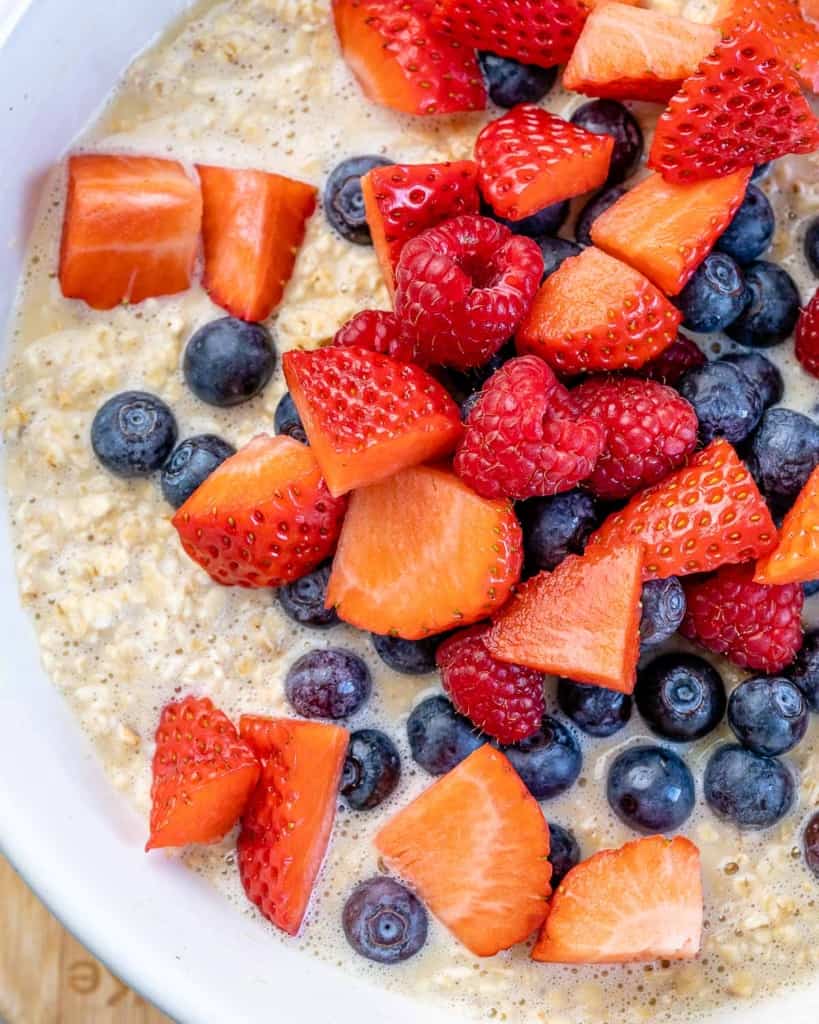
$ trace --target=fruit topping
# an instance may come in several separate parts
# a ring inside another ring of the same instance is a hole
[[[612,153],[607,184],[618,184],[627,178],[636,170],[643,152],[644,143],[642,131],[635,117],[623,104],[611,99],[598,99],[587,102],[572,113],[571,121],[589,132],[608,135],[614,138],[615,142]]]
[[[804,369],[813,376],[819,378],[819,290],[817,290],[807,305],[801,312],[797,322],[795,340],[795,353],[798,360]]]
[[[91,445],[98,460],[110,472],[122,478],[145,477],[162,468],[174,448],[178,432],[176,420],[167,405],[157,397],[144,392],[128,391],[116,395],[106,401],[95,414],[91,429]]]
[[[588,538],[600,522],[600,516],[594,498],[584,490],[578,489],[549,498],[537,498],[518,505],[517,512],[522,526],[526,574],[533,575],[543,570],[553,570],[570,554],[582,554]]]
[[[815,276],[819,276],[819,215],[808,221],[804,242],[804,248],[805,256],[812,271]]]
[[[378,806],[392,794],[399,782],[401,771],[400,755],[396,746],[389,736],[379,730],[367,728],[351,734],[341,782],[341,792],[349,806],[358,811],[370,810]]]
[[[791,507],[819,462],[819,426],[809,417],[789,409],[773,408],[764,413],[759,427],[752,437],[747,457],[748,465],[759,488],[775,511],[785,513]]]
[[[179,508],[220,464],[237,452],[232,445],[215,435],[207,434],[184,439],[173,451],[163,467],[161,477],[161,487],[164,498],[175,508]]]
[[[816,812],[810,819],[805,830],[803,838],[803,845],[806,865],[811,872],[819,879],[819,812]]]
[[[413,760],[431,775],[442,775],[450,771],[485,742],[469,720],[458,713],[446,697],[437,694],[422,701],[411,712],[407,721],[407,736]]]
[[[276,364],[276,352],[269,331],[261,324],[248,323],[233,317],[225,317],[205,324],[192,335],[185,348],[183,359],[183,371],[187,385],[200,400],[217,407],[231,407],[248,401],[262,392],[272,377]]]
[[[277,594],[279,605],[286,615],[297,624],[311,628],[322,629],[336,625],[339,621],[334,609],[326,607],[326,593],[332,564],[328,560],[308,573],[278,589]]]
[[[297,714],[305,718],[318,718],[343,719],[355,714],[369,699],[372,689],[372,680],[368,667],[362,659],[350,651],[340,648],[319,648],[310,651],[300,657],[290,666],[284,681],[285,695]]]
[[[628,191],[624,185],[615,185],[604,189],[594,195],[581,209],[575,223],[574,232],[577,242],[584,246],[592,246],[591,227],[595,220],[607,209],[620,199]]]
[[[641,653],[663,644],[672,637],[679,627],[685,613],[686,604],[684,591],[681,583],[676,577],[672,576],[665,579],[651,580],[644,583],[642,591],[642,608],[640,628]]]
[[[274,427],[277,435],[286,435],[303,444],[307,444],[307,438],[297,410],[289,392],[285,392],[277,404],[274,416]]]
[[[678,295],[676,303],[683,315],[683,326],[696,332],[707,333],[724,330],[738,318],[748,301],[743,273],[738,264],[725,252],[710,252],[699,266]]]
[[[506,755],[531,794],[539,801],[550,799],[568,790],[578,780],[582,767],[582,753],[574,733],[557,718],[548,715],[543,718],[537,733],[512,745],[503,748]]]
[[[788,272],[778,265],[759,259],[745,268],[746,301],[742,313],[725,329],[728,335],[742,345],[757,347],[768,347],[780,343],[792,334],[799,318],[800,308],[800,296],[797,286]]]
[[[486,81],[490,100],[496,105],[507,109],[522,103],[538,103],[550,90],[554,84],[557,76],[557,67],[541,67],[489,52],[479,53],[480,65]]]
[[[748,352],[733,352],[721,357],[721,361],[736,366],[759,394],[765,409],[780,402],[784,394],[784,382],[780,370],[767,358],[760,353],[755,351]]]
[[[552,888],[556,889],[565,876],[581,859],[581,853],[579,845],[573,833],[569,830],[560,825],[550,821],[548,822],[550,837],[550,847],[549,860],[552,865]]]
[[[702,366],[687,373],[678,384],[679,392],[693,406],[699,425],[699,436],[704,445],[719,437],[723,437],[733,444],[741,442],[757,427],[764,410],[764,393],[737,364],[721,359],[707,362]]]
[[[768,829],[782,819],[790,810],[794,802],[796,786],[792,772],[782,761],[755,753],[737,744],[723,744],[716,749],[707,763],[703,783],[705,799],[711,810],[719,817],[727,820],[744,830]]]
[[[727,228],[716,242],[715,249],[730,256],[742,267],[761,257],[770,246],[775,231],[775,218],[772,206],[766,195],[757,186],[749,184],[744,200]]]
[[[580,684],[567,679],[560,679],[558,683],[557,696],[559,707],[568,718],[585,733],[597,737],[606,737],[614,734],[623,728],[629,721],[632,711],[632,699],[630,695],[594,685]]]
[[[426,943],[428,927],[427,913],[420,901],[404,886],[389,877],[377,876],[359,884],[345,903],[342,916],[343,929],[350,946],[360,955],[379,964],[393,964],[403,962],[418,953]]]
[[[792,665],[788,667],[785,673],[798,686],[805,696],[811,711],[819,713],[819,630],[814,630],[805,635],[803,644]]]
[[[634,696],[639,711],[653,732],[664,738],[677,742],[689,742],[700,738],[713,731],[722,720],[726,707],[726,692],[722,677],[710,663],[695,655],[674,652],[658,656],[640,669]]]
[[[583,247],[563,238],[545,236],[537,240],[544,262],[543,281],[557,270],[568,258],[581,255]]]
[[[393,313],[380,310],[363,310],[356,314],[339,329],[333,339],[333,346],[364,349],[392,357],[402,362],[413,362],[415,353],[412,343],[403,338],[398,319]]]
[[[422,675],[435,671],[437,649],[443,638],[439,635],[417,640],[408,640],[395,636],[372,634],[373,647],[381,660],[390,668],[402,674],[413,675]]]
[[[630,746],[616,756],[609,769],[607,784],[607,799],[614,813],[630,828],[647,833],[672,832],[680,828],[693,812],[696,798],[694,779],[684,761],[673,751],[654,745]]]
[[[743,746],[758,754],[771,757],[783,754],[794,748],[804,737],[808,727],[809,711],[804,695],[796,684],[785,678],[758,676],[743,681],[732,693],[728,706],[728,722],[736,737]]]
[[[819,93],[819,34],[815,25],[803,16],[804,7],[813,0],[801,0],[802,8],[799,0],[723,0],[718,14],[720,26],[732,29],[739,23],[745,24],[752,19],[787,62],[805,87]]]
[[[672,386],[676,385],[684,374],[690,369],[703,365],[706,360],[706,356],[695,342],[683,333],[678,333],[676,340],[658,356],[646,363],[637,371],[638,375]]]
[[[777,547],[757,563],[754,580],[761,583],[776,584],[809,582],[819,576],[819,466],[811,474],[793,506],[786,515],[780,531]]]
[[[392,161],[383,157],[367,156],[347,158],[337,165],[330,174],[325,185],[322,200],[325,215],[331,226],[345,239],[355,244],[365,246],[372,244],[371,232],[367,219],[362,184],[362,177],[375,168],[390,166]]]

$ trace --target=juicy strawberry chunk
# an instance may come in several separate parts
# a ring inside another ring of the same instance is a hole
[[[812,473],[792,508],[786,515],[780,531],[778,545],[772,552],[757,563],[755,581],[760,583],[777,584],[808,582],[819,577],[819,466]]]
[[[728,442],[718,439],[692,457],[689,463],[650,488],[635,495],[624,509],[611,515],[589,541],[590,545],[610,548],[637,541],[644,545],[644,579],[709,572],[725,564],[747,561],[764,555],[775,547],[777,534],[767,506],[747,469]]]
[[[809,5],[813,4],[813,18],[819,17],[814,0],[804,0],[800,10],[800,0],[723,0],[717,19],[722,27],[733,32],[738,21],[744,24],[751,20],[758,25],[773,43],[805,87],[819,93],[819,33],[814,25],[803,17],[803,12],[810,15]]]
[[[481,191],[497,215],[514,221],[522,219],[552,204],[587,192],[605,183],[615,140],[609,135],[596,135],[533,104],[521,104],[485,126],[476,140],[475,155],[478,165]]]
[[[705,364],[706,359],[705,355],[694,340],[680,332],[673,343],[658,356],[641,367],[638,371],[638,375],[673,387],[689,369],[697,368]]]
[[[629,544],[616,549],[569,556],[552,572],[544,571],[524,583],[509,603],[498,615],[486,640],[487,649],[496,658],[581,682],[629,693],[634,689],[638,656],[641,591],[642,552],[640,544]]]
[[[404,468],[445,455],[455,447],[463,432],[458,408],[441,384],[420,368],[365,349],[330,346],[313,352],[291,351],[282,358],[285,377],[314,454],[333,496],[379,481]]]
[[[404,113],[429,115],[485,109],[486,90],[474,51],[433,30],[429,22],[429,4],[423,0],[332,0],[333,16],[343,55],[367,97],[373,101]]]
[[[516,342],[519,353],[531,352],[542,357],[558,372],[566,374],[639,367],[669,346],[676,336],[681,314],[644,275],[593,247],[587,247],[580,255],[566,259],[544,282],[517,333]]]
[[[349,739],[347,731],[339,726],[316,722],[243,716],[240,722],[240,734],[256,752],[262,763],[261,776],[243,816],[237,847],[239,872],[247,896],[272,923],[290,935],[296,935],[301,927],[329,842],[338,798],[338,791]]]
[[[595,245],[636,268],[670,296],[679,293],[729,224],[744,199],[751,172],[749,168],[724,177],[685,185],[668,182],[656,173],[646,178],[595,219],[590,232]]]
[[[360,348],[390,356],[404,362],[413,362],[414,348],[411,342],[402,337],[399,322],[394,313],[378,310],[362,310],[341,327],[334,337],[333,346]]]
[[[232,723],[209,699],[189,697],[168,704],[163,708],[156,734],[156,747],[152,763],[153,780],[151,794],[150,836],[145,849],[182,846],[193,843],[209,843],[221,839],[234,825],[242,813],[259,776],[260,767],[253,749],[239,737]]]
[[[508,361],[487,383],[469,414],[465,432],[454,461],[455,472],[480,495],[490,498],[504,497],[520,499],[570,490],[591,473],[605,444],[605,431],[597,422],[581,414],[568,392],[545,363],[533,355]]]
[[[798,360],[804,369],[815,377],[819,377],[819,289],[814,294],[807,306],[802,310],[796,327],[795,338],[795,353]]]
[[[620,3],[606,3],[595,7],[589,16],[565,70],[563,78],[564,88],[591,96],[666,102],[719,42],[720,34],[715,28],[651,10],[631,7]]]
[[[546,922],[532,953],[533,960],[551,963],[621,963],[639,961],[693,959],[700,950],[703,921],[703,896],[699,850],[687,838],[654,836],[635,840],[616,850],[603,850],[575,867],[567,874],[555,893]]]
[[[186,553],[218,583],[255,588],[280,586],[309,572],[334,551],[346,507],[346,499],[334,498],[328,490],[311,449],[287,436],[271,437],[263,434],[256,437],[236,454],[221,464],[177,511],[172,520]]]
[[[81,299],[97,310],[110,309],[122,302],[138,303],[147,298],[180,292],[190,287],[202,218],[202,199],[199,185],[178,162],[156,158],[91,154],[70,156],[68,163],[68,190],[61,246],[59,276],[63,296]]]
[[[342,620],[374,633],[415,639],[481,620],[503,604],[520,575],[522,556],[521,530],[509,503],[480,498],[448,469],[434,466],[419,466],[404,470],[386,480],[353,493],[328,584],[327,607],[335,606]]]
[[[317,190],[312,186],[278,175],[256,170],[241,170],[199,165],[204,203],[203,234],[205,262],[204,285],[214,302],[238,318],[250,321],[265,320],[278,305],[292,273],[297,253],[304,239],[306,222],[315,210]]]
[[[551,891],[550,832],[539,806],[504,755],[486,744],[478,749],[391,819],[377,834],[375,844],[388,867],[412,885],[435,916],[471,951],[479,956],[490,956],[527,938],[544,920]]]

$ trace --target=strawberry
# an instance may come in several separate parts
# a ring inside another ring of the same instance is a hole
[[[87,154],[68,158],[68,187],[61,246],[59,277],[63,296],[81,299],[95,309],[107,310],[122,302],[137,303],[147,298],[181,292],[190,286],[198,244],[202,215],[202,201],[199,185],[178,162],[145,157]]]
[[[278,305],[292,273],[297,253],[304,239],[306,222],[315,210],[317,190],[313,186],[279,175],[256,170],[241,170],[199,165],[204,203],[203,234],[205,266],[203,283],[214,302],[241,319],[255,321],[265,320]]]
[[[242,813],[259,776],[260,767],[253,749],[239,737],[233,724],[209,699],[189,697],[166,704],[161,713],[152,765],[153,780],[151,794],[150,836],[145,849],[182,846],[193,843],[209,843],[221,839],[234,825]]]
[[[311,446],[331,493],[337,497],[352,489],[374,483],[406,467],[441,457],[453,449],[463,433],[459,409],[442,385],[418,366],[394,360],[389,356],[358,348],[330,347],[311,352],[290,351],[282,359],[285,377]]]
[[[255,588],[280,586],[307,574],[334,551],[347,501],[330,495],[311,449],[287,436],[270,436],[261,434],[220,465],[177,511],[172,520],[186,553],[218,583]]]
[[[488,957],[527,938],[545,919],[551,876],[549,828],[539,807],[504,754],[484,744],[390,820],[376,835],[375,846],[388,867],[414,887],[434,915],[474,954]]]
[[[806,88],[819,93],[819,31],[802,13],[818,18],[815,0],[803,0],[800,10],[800,0],[723,0],[717,18],[721,27],[728,31],[734,31],[738,22],[745,24],[751,19],[761,28]]]
[[[749,472],[728,442],[719,438],[692,457],[689,463],[653,486],[635,495],[624,509],[609,516],[589,541],[592,550],[596,545],[609,549],[626,543],[639,542],[644,545],[644,580],[712,571],[722,565],[754,559],[770,552],[776,545],[776,530],[767,506]]]
[[[640,544],[628,544],[615,549],[566,557],[553,572],[544,571],[522,584],[509,604],[498,614],[485,642],[490,654],[501,660],[626,693],[634,690],[639,649],[642,553]]]
[[[757,563],[754,579],[758,583],[780,584],[812,581],[819,577],[819,466],[812,473],[792,507],[786,515],[781,528],[777,547]]]
[[[817,290],[806,307],[801,312],[796,326],[795,339],[795,355],[804,369],[815,377],[819,377],[819,290]]]
[[[800,0],[800,8],[802,16],[806,21],[815,23],[819,22],[819,0]]]
[[[589,16],[564,72],[563,83],[566,89],[598,97],[666,102],[719,42],[720,34],[715,28],[651,10],[631,7],[620,3],[606,3],[595,7]]]
[[[296,935],[301,927],[330,839],[349,736],[348,732],[339,726],[316,722],[243,716],[240,722],[240,734],[256,752],[262,763],[261,775],[243,816],[237,846],[239,872],[247,896],[272,923],[288,934]]]
[[[503,604],[520,575],[522,559],[522,532],[509,502],[481,499],[448,469],[437,466],[418,466],[402,471],[384,481],[353,493],[332,569],[327,592],[327,607],[335,606],[341,619],[369,632],[415,639],[478,621]]]
[[[651,174],[596,218],[590,230],[594,244],[640,271],[667,294],[672,296],[679,293],[729,224],[744,199],[751,172],[749,168],[721,178],[683,185],[666,181],[658,174]]]
[[[486,90],[474,51],[435,31],[429,23],[430,5],[424,0],[332,0],[334,22],[343,55],[365,94],[370,100],[404,113],[426,115],[485,109]]]
[[[644,275],[593,247],[587,247],[580,255],[566,259],[543,283],[516,336],[518,352],[538,354],[559,373],[565,374],[639,367],[659,354],[674,341],[682,315]]]
[[[549,205],[587,192],[605,183],[615,140],[609,135],[595,135],[533,104],[521,104],[485,126],[477,137],[475,148],[481,191],[497,215],[515,221],[525,218]]]
[[[653,836],[635,840],[616,850],[603,850],[575,867],[567,874],[555,893],[546,922],[532,953],[533,960],[551,963],[619,963],[656,960],[680,960],[696,958],[700,948],[703,923],[703,896],[699,850],[687,838]]]

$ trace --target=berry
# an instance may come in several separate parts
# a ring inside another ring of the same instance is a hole
[[[569,199],[549,205],[524,219],[512,220],[498,216],[487,203],[482,203],[481,214],[496,220],[508,228],[515,234],[523,235],[539,241],[544,236],[556,234],[567,220],[571,206]]]
[[[392,794],[398,784],[401,771],[400,755],[393,741],[383,732],[373,729],[362,729],[351,734],[341,782],[341,791],[349,806],[356,810],[369,810],[378,806]]]
[[[567,679],[560,679],[558,684],[557,699],[561,710],[569,718],[584,732],[595,737],[605,737],[615,734],[627,724],[631,716],[632,706],[632,699],[630,695],[592,685],[579,684]]]
[[[626,193],[627,189],[621,185],[616,185],[602,190],[592,197],[582,208],[575,223],[574,231],[577,242],[584,246],[592,246],[591,227],[595,220]]]
[[[393,313],[380,310],[363,310],[354,316],[341,327],[334,336],[333,346],[357,348],[390,356],[400,361],[411,362],[414,356],[413,344],[403,338],[399,322]]]
[[[285,392],[282,396],[277,405],[274,416],[274,427],[277,435],[286,435],[303,444],[307,444],[307,436],[297,409],[289,392]]]
[[[818,593],[819,593],[819,578],[803,583],[803,588],[806,598],[811,597]]]
[[[759,676],[744,680],[732,693],[728,705],[728,723],[741,744],[757,754],[772,757],[783,754],[792,749],[803,739],[807,729],[809,716],[806,699],[797,685],[785,678]]]
[[[556,271],[569,257],[578,256],[583,251],[582,247],[568,240],[557,237],[544,236],[536,239],[542,253],[544,264],[543,281]]]
[[[795,781],[788,767],[782,761],[757,754],[737,744],[723,744],[711,756],[706,767],[703,783],[704,794],[707,804],[718,817],[729,820],[742,829],[763,829],[773,826],[787,814],[794,802]]]
[[[427,913],[420,901],[405,887],[389,877],[377,876],[359,884],[345,903],[342,915],[342,923],[345,935],[352,948],[360,955],[379,964],[391,964],[403,962],[418,953],[426,943],[428,926]]]
[[[804,833],[803,839],[803,843],[806,865],[813,874],[819,878],[819,812],[816,812],[809,821]]]
[[[819,276],[819,216],[815,216],[808,224],[805,235],[804,244],[805,257],[814,275]]]
[[[617,816],[629,827],[641,832],[654,833],[673,832],[680,828],[692,813],[696,800],[694,780],[684,761],[672,751],[654,745],[641,745],[627,748],[614,759],[609,770],[607,785],[607,800]]]
[[[686,607],[685,594],[681,583],[674,575],[664,579],[650,580],[643,585],[640,630],[641,653],[661,645],[671,638],[677,630],[683,619]]]
[[[285,680],[285,692],[288,700],[299,715],[306,718],[322,718],[339,719],[349,717],[357,712],[369,698],[372,688],[372,682],[369,670],[361,658],[348,651],[338,648],[313,650],[297,659],[288,670]]]
[[[431,775],[442,775],[449,772],[485,742],[468,720],[457,712],[449,700],[443,696],[433,696],[421,701],[411,712],[407,721],[407,735],[413,760]]]
[[[774,551],[757,563],[755,578],[757,582],[776,584],[811,582],[819,572],[819,466],[811,474],[804,488],[785,517],[780,531],[778,544]]]
[[[761,257],[771,244],[775,228],[775,219],[773,209],[765,194],[753,184],[748,187],[745,198],[730,224],[717,241],[715,248],[731,257],[739,264],[744,266]]]
[[[752,181],[764,180],[769,174],[772,164],[771,162],[765,162],[755,166],[751,178]]]
[[[523,530],[523,541],[526,570],[529,576],[544,570],[553,570],[570,554],[582,554],[587,540],[600,521],[599,514],[594,498],[584,490],[573,490],[553,497],[532,499],[518,506],[518,514]]]
[[[393,163],[389,159],[377,156],[349,157],[335,167],[329,176],[325,185],[323,196],[323,207],[325,215],[331,226],[345,239],[355,244],[364,246],[372,244],[372,235],[366,218],[365,205],[361,182],[362,177],[374,168],[389,166]]]
[[[810,475],[819,463],[819,427],[808,417],[788,409],[776,408],[765,412],[758,428],[751,441],[748,457],[748,465],[761,491],[775,509],[785,511],[794,501],[807,482]]]
[[[145,477],[160,469],[169,457],[177,438],[177,425],[171,410],[159,398],[144,392],[131,391],[120,393],[107,400],[96,413],[91,428],[91,444],[96,457],[109,472],[124,478]]]
[[[406,640],[396,636],[384,636],[372,633],[372,642],[376,652],[383,662],[396,672],[411,675],[422,675],[434,671],[436,667],[436,652],[443,638],[439,635],[415,640]]]
[[[730,353],[721,357],[719,361],[736,366],[749,382],[754,389],[759,392],[762,403],[764,409],[781,401],[784,393],[784,383],[781,372],[773,363],[758,351]]]
[[[180,443],[173,451],[162,469],[161,484],[163,496],[175,508],[179,508],[222,462],[236,453],[236,449],[229,443],[214,435],[206,434],[189,438]]]
[[[456,402],[462,403],[469,397],[476,399],[484,384],[507,362],[516,355],[514,342],[510,340],[506,343],[485,363],[480,366],[469,368],[462,371],[441,367],[432,367],[429,372],[441,382]]]
[[[678,296],[677,304],[683,315],[683,326],[691,330],[706,333],[723,330],[737,319],[748,301],[742,270],[731,257],[723,252],[711,252],[703,261]]]
[[[797,323],[795,337],[795,353],[799,362],[806,371],[815,377],[819,377],[819,290],[817,290],[806,307],[801,310]]]
[[[643,365],[637,372],[641,376],[654,380],[660,383],[675,386],[688,370],[701,366],[706,362],[706,356],[695,342],[686,335],[679,333],[671,345],[656,357]]]
[[[786,674],[800,689],[804,695],[811,711],[819,713],[819,630],[809,631],[805,636],[803,643],[792,664],[786,670]]]
[[[639,711],[652,730],[662,737],[678,742],[688,742],[703,737],[715,729],[724,716],[726,707],[726,693],[722,677],[707,661],[695,655],[669,653],[656,658],[640,669],[634,697]]]
[[[698,421],[701,442],[706,445],[719,436],[734,444],[743,441],[758,425],[764,410],[762,394],[736,364],[719,360],[713,360],[696,369],[690,370],[679,382],[679,392],[693,407]]]
[[[536,733],[512,746],[503,748],[507,757],[532,795],[539,801],[553,798],[571,788],[579,776],[582,766],[582,753],[574,733],[556,718],[546,715]]]
[[[232,317],[226,317],[207,324],[197,330],[187,343],[183,358],[183,371],[187,385],[200,400],[217,407],[230,407],[243,403],[260,394],[270,380],[276,365],[276,354],[270,334],[262,325],[248,323]]]
[[[493,103],[504,108],[510,108],[522,103],[538,103],[550,90],[556,81],[557,67],[542,67],[524,63],[509,57],[502,57],[490,52],[479,53],[479,60],[487,85],[489,97]]]
[[[277,592],[279,604],[288,617],[298,624],[315,628],[327,628],[338,624],[339,620],[333,608],[326,608],[326,593],[332,564],[328,560],[298,579],[284,585]]]
[[[569,871],[581,861],[581,851],[576,838],[572,832],[562,826],[550,821],[548,822],[550,837],[550,843],[549,860],[552,866],[552,872],[551,883],[553,890],[556,890]]]
[[[778,344],[792,334],[800,313],[800,298],[798,290],[791,276],[781,266],[759,259],[745,269],[746,292],[748,297],[743,311],[726,329],[726,333],[734,340],[743,345],[755,347],[767,347]]]
[[[622,104],[611,99],[598,99],[583,104],[571,115],[571,121],[588,131],[597,134],[611,135],[615,140],[607,182],[611,184],[617,184],[625,180],[636,169],[643,152],[643,135],[639,124],[630,111]]]

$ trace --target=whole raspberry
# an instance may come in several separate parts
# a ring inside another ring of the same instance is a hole
[[[488,624],[471,628],[453,635],[438,648],[436,659],[440,669],[444,688],[457,709],[483,731],[503,743],[515,743],[537,733],[545,712],[544,677],[536,670],[496,660],[487,649],[483,640],[491,628]]]
[[[607,443],[591,475],[584,485],[597,496],[606,500],[619,500],[659,481],[684,462],[696,445],[698,425],[696,413],[690,404],[671,388],[654,381],[622,376],[589,378],[570,392],[581,413],[600,422],[607,431]]]
[[[709,577],[684,581],[687,609],[680,631],[687,638],[743,667],[768,673],[777,673],[791,663],[801,646],[803,635],[801,616],[804,600],[803,588],[798,584],[768,585],[753,582],[754,564],[726,567]]]
[[[606,433],[603,424],[581,413],[576,403],[545,362],[531,355],[509,360],[485,385],[469,414],[463,439],[453,461],[456,473],[481,496],[489,498],[505,497],[519,499],[537,496],[550,496],[571,489],[590,475],[605,445]]]
[[[402,251],[396,274],[395,312],[401,324],[402,336],[414,344],[414,360],[422,365],[437,364],[464,369],[485,364],[514,332],[531,305],[543,272],[543,259],[539,246],[530,239],[515,235],[505,226],[491,219],[472,215],[463,215],[425,232],[408,242]]]
[[[393,313],[379,310],[363,310],[353,317],[339,329],[333,340],[333,345],[340,347],[356,347],[391,356],[401,361],[408,362],[413,361],[413,345],[401,339],[398,319]]]
[[[795,353],[798,360],[805,370],[815,377],[819,377],[819,290],[817,290],[808,304],[802,311],[796,326],[795,341]]]
[[[695,342],[686,335],[679,333],[673,343],[659,355],[645,364],[636,372],[640,376],[655,380],[663,384],[674,386],[688,370],[702,366],[706,360],[706,356]]]

